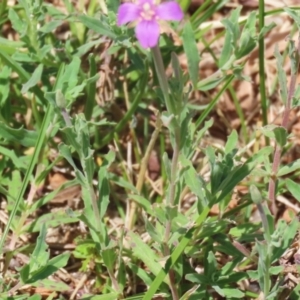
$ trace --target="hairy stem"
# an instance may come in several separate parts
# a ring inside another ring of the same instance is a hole
[[[271,209],[273,214],[276,214],[276,205],[275,201],[276,191],[276,182],[277,180],[276,175],[280,164],[281,152],[282,150],[280,146],[276,145],[275,150],[272,168],[272,175],[269,182],[268,196],[270,201],[271,201],[272,205]],[[291,77],[288,94],[288,98],[286,103],[281,125],[283,128],[287,129],[288,125],[289,115],[291,110],[292,100],[293,97],[295,92],[297,80],[297,72],[293,73],[292,71]],[[297,65],[299,65],[300,47],[300,38],[299,36],[296,50],[298,54],[297,55]]]
[[[176,110],[173,105],[170,98],[169,93],[169,88],[167,76],[166,77],[163,61],[159,47],[155,46],[152,50],[156,72],[161,89],[164,96],[165,102],[169,115],[177,115]],[[171,208],[174,204],[175,199],[176,183],[176,178],[177,170],[180,148],[180,129],[177,125],[174,131],[175,135],[175,141],[174,145],[172,161],[171,166],[171,176],[170,180],[169,191],[167,199],[167,208]],[[166,227],[163,244],[163,249],[165,258],[170,256],[170,249],[168,243],[171,233],[171,221],[169,217],[166,223]],[[172,300],[179,300],[178,292],[176,287],[176,283],[175,272],[171,267],[168,273],[170,281],[170,288],[172,295]]]
[[[171,173],[169,193],[167,200],[167,206],[171,208],[173,207],[175,199],[176,185],[176,179],[178,163],[180,150],[179,130],[176,130],[175,145],[174,145],[172,161],[171,166]],[[164,254],[167,258],[170,254],[170,250],[168,244],[169,238],[170,240],[171,231],[172,219],[171,221],[168,216],[168,220],[166,223],[166,228],[164,238]],[[172,298],[177,300],[178,299],[179,299],[178,293],[175,284],[175,273],[173,269],[169,270],[170,287],[172,294]]]

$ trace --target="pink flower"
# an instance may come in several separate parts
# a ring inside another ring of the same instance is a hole
[[[165,2],[160,4],[156,4],[154,0],[136,0],[136,3],[124,3],[119,7],[118,14],[118,26],[131,22],[135,21],[137,24],[135,30],[136,36],[142,47],[147,48],[151,48],[157,45],[159,39],[160,31],[159,22],[160,20],[173,21],[180,21],[183,17],[183,13],[178,3],[174,1]]]

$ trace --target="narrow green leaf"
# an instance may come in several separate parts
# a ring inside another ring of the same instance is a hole
[[[49,127],[50,121],[51,121],[52,111],[51,107],[48,107],[47,110],[46,114],[44,118],[40,132],[35,146],[35,150],[30,163],[27,169],[27,171],[24,177],[22,187],[19,193],[13,210],[10,215],[9,219],[3,233],[1,237],[0,246],[0,253],[2,252],[5,240],[10,229],[11,223],[15,216],[22,198],[23,198],[25,192],[29,181],[36,163],[42,147],[44,143],[44,140],[46,135],[46,131]],[[0,55],[1,57],[1,52]]]
[[[14,9],[10,8],[8,14],[9,20],[11,21],[13,29],[21,35],[21,36],[25,34],[27,29],[28,25],[24,20],[21,20],[19,16]]]
[[[22,88],[21,93],[24,93],[28,92],[29,89],[37,85],[37,84],[41,79],[42,74],[43,70],[43,64],[39,64],[39,65],[35,70],[29,80],[24,84],[23,84]]]
[[[135,257],[139,258],[149,269],[153,275],[157,276],[160,271],[163,267],[158,263],[159,259],[155,254],[151,248],[145,243],[144,243],[138,235],[132,232],[127,233],[131,239],[131,247]],[[168,284],[169,286],[169,278],[164,278],[164,282]]]
[[[152,300],[155,293],[161,284],[164,280],[168,273],[168,272],[173,266],[186,248],[192,237],[192,233],[193,229],[189,229],[183,237],[175,249],[171,254],[171,256],[168,260],[165,266],[165,268],[162,268],[158,274],[157,274],[155,279],[142,299],[143,300]],[[195,222],[195,226],[200,226],[206,219],[210,210],[210,208],[206,206],[201,213],[197,218]]]
[[[199,74],[199,68],[200,58],[195,37],[194,31],[190,22],[189,21],[185,23],[185,24],[182,35],[183,43],[184,50],[187,57],[189,74],[193,84],[194,88],[196,88],[198,80]]]
[[[300,17],[299,12],[293,9],[288,7],[285,7],[283,8],[286,13],[294,20],[297,25],[297,26],[300,31]]]
[[[288,93],[287,86],[287,82],[286,73],[283,67],[284,65],[283,58],[280,53],[278,47],[278,45],[276,45],[274,54],[276,59],[278,75],[280,90],[281,98],[284,104],[287,103]]]
[[[208,204],[208,200],[203,190],[203,182],[193,166],[191,160],[187,159],[182,155],[181,154],[180,161],[182,165],[185,170],[183,174],[183,175],[185,179],[185,184],[188,186],[192,193],[194,193],[198,198],[203,206],[207,206]]]
[[[50,267],[58,269],[62,268],[66,266],[70,257],[70,254],[72,253],[66,252],[65,252],[50,259],[48,263],[47,264],[48,267]]]
[[[35,248],[30,259],[30,264],[29,262],[30,269],[30,273],[37,271],[39,268],[43,267],[47,264],[49,257],[48,246],[45,241],[46,239],[46,228],[44,224],[42,224]]]
[[[219,291],[222,291],[222,296],[226,298],[226,299],[239,298],[237,299],[244,298],[246,294],[241,291],[237,289],[231,288],[227,288],[221,287]]]
[[[39,268],[33,273],[32,273],[30,277],[26,282],[26,283],[31,284],[39,282],[40,280],[44,280],[46,279],[53,274],[66,265],[69,259],[70,255],[70,253],[64,253],[57,256],[56,256],[50,260],[48,262],[46,265]]]
[[[289,191],[293,196],[296,200],[300,202],[300,185],[297,183],[296,183],[290,179],[289,178],[285,180],[287,188]]]
[[[99,197],[98,202],[100,205],[100,218],[101,220],[104,216],[106,212],[109,202],[110,188],[108,178],[108,172],[106,168],[107,167],[102,167],[99,169],[98,176],[98,185]]]
[[[87,299],[88,300],[114,300],[118,299],[119,294],[115,292],[112,292],[112,293],[101,295],[92,296],[88,296],[87,298],[83,296],[81,299],[83,300]]]
[[[61,292],[66,291],[70,291],[72,287],[60,281],[56,281],[47,279],[42,279],[44,280],[39,280],[36,282],[31,283],[32,286],[45,289],[45,290],[54,291],[59,291]],[[57,297],[57,294],[54,296]],[[54,298],[49,298],[52,299]],[[48,300],[48,298],[46,299]],[[56,297],[55,299],[57,299]]]
[[[61,20],[55,20],[48,22],[45,24],[40,28],[39,27],[39,31],[45,33],[49,33],[53,31],[63,23],[63,21]]]
[[[219,188],[222,192],[221,193],[218,197],[215,203],[219,202],[223,199],[233,190],[235,186],[247,176],[249,175],[255,166],[255,165],[259,163],[264,159],[264,155],[266,155],[272,153],[273,149],[272,147],[265,147],[255,154],[249,159],[248,159],[246,163],[240,166],[235,167],[227,176],[225,180],[224,180]]]
[[[42,299],[42,296],[40,294],[36,294],[28,298],[28,300],[38,300]]]
[[[286,175],[300,169],[300,159],[299,159],[297,160],[296,160],[289,164],[285,165],[279,169],[278,173],[277,174],[278,177]]]
[[[201,91],[206,91],[210,90],[214,88],[224,81],[226,78],[226,76],[222,76],[218,77],[209,79],[205,79],[197,83],[197,89]]]
[[[236,58],[239,59],[250,53],[256,46],[256,40],[255,36],[256,32],[256,12],[252,11],[254,12],[251,12],[247,19],[246,23],[243,29],[240,39],[240,41],[238,51],[234,54],[236,54]]]
[[[132,194],[131,196],[130,194],[130,198],[136,202],[143,207],[143,208],[147,214],[153,215],[153,210],[151,206],[151,203],[145,198],[139,195]]]
[[[113,272],[115,264],[117,257],[116,251],[115,249],[107,248],[108,249],[101,250],[101,255],[104,263],[107,269],[111,272]]]
[[[10,94],[11,86],[10,87],[11,70],[9,67],[5,66],[3,66],[1,71],[0,72],[0,83],[1,81],[0,90],[0,106],[2,107],[6,104]]]
[[[78,218],[70,217],[67,215],[65,211],[56,211],[58,212],[45,214],[39,218],[30,223],[25,225],[23,228],[23,232],[38,232],[40,229],[42,224],[45,224],[45,226],[50,227],[55,227],[59,226],[63,224],[67,224],[77,222],[80,220]]]
[[[237,130],[233,130],[231,134],[229,136],[226,143],[225,148],[225,155],[226,155],[232,152],[237,146],[238,139],[238,135],[236,131]]]
[[[255,185],[251,185],[250,188],[250,193],[252,201],[256,204],[260,204],[264,201],[263,200],[262,196],[259,190]]]
[[[92,30],[101,35],[106,36],[110,38],[115,39],[116,37],[115,33],[107,26],[104,25],[104,22],[99,19],[94,18],[87,15],[80,15],[78,18],[85,26]]]

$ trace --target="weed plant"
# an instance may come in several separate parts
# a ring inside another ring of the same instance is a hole
[[[0,299],[89,299],[93,300],[140,299],[206,300],[215,299],[300,299],[298,270],[299,260],[298,220],[295,213],[287,220],[279,217],[284,207],[276,200],[284,194],[290,200],[284,204],[297,210],[300,199],[299,177],[300,159],[282,164],[294,141],[289,125],[291,112],[297,111],[300,91],[298,84],[300,45],[300,22],[299,7],[266,10],[264,1],[260,0],[258,8],[251,11],[239,7],[228,10],[228,0],[207,0],[195,10],[190,10],[191,1],[167,2],[159,5],[149,0],[122,4],[115,0],[86,2],[26,0],[12,1],[3,0],[0,4],[0,128],[1,260]],[[258,48],[259,98],[257,116],[262,125],[254,127],[245,114],[235,87],[237,82],[251,81],[244,69],[248,60]],[[273,44],[277,73],[272,94],[266,86],[265,52],[267,36],[279,26],[273,22],[265,25],[267,15],[289,18],[292,30],[283,52]],[[236,130],[225,129],[227,136],[224,144],[207,142],[215,123],[218,103],[226,94],[231,96],[240,123]],[[280,125],[269,118],[270,107],[277,90],[283,109]],[[210,75],[201,78],[204,53],[209,53],[214,64]],[[218,30],[211,30],[215,23],[212,19],[216,14],[223,16]],[[57,174],[62,178],[54,189],[51,183]],[[191,100],[205,98],[210,100],[204,103]],[[219,52],[214,45],[218,42],[222,45]],[[291,65],[287,72],[286,61]]]

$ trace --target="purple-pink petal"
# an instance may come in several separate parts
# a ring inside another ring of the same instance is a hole
[[[155,5],[155,1],[153,0],[136,0],[137,5],[140,7],[142,7],[143,4],[148,3],[152,6]]]
[[[159,25],[154,21],[149,21],[143,20],[137,24],[135,32],[138,40],[143,48],[151,48],[157,45],[159,38],[160,32]]]
[[[120,4],[118,11],[117,18],[117,22],[118,26],[120,26],[129,22],[131,22],[137,20],[139,16],[140,10],[139,6],[133,3],[125,3],[121,5]]]
[[[160,19],[168,21],[180,21],[183,17],[184,15],[181,8],[178,3],[174,1],[169,1],[171,2],[165,2],[158,5],[157,10],[157,15],[159,18]]]

